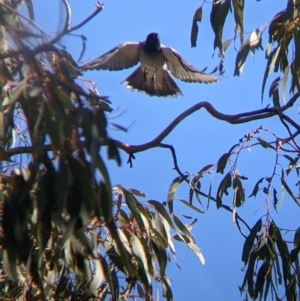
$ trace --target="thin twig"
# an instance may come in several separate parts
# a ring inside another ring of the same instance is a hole
[[[189,180],[188,180],[186,175],[183,174],[178,165],[178,163],[176,153],[174,147],[171,145],[161,143],[161,144],[158,145],[158,147],[166,148],[170,150],[172,155],[173,160],[174,168],[178,174],[182,177],[182,180],[189,184]],[[251,229],[244,219],[242,219],[236,212],[236,220],[238,220],[242,222],[247,228],[250,232]],[[233,213],[233,211],[229,206],[222,204],[221,203],[221,207],[227,211],[228,211],[231,213]],[[208,198],[209,196],[201,191],[195,187],[196,188],[194,188],[197,193]],[[240,227],[240,226],[237,222],[238,228],[242,236],[246,238],[247,236],[245,235]],[[214,197],[210,196],[210,200],[215,201],[213,202],[217,203],[217,201]]]

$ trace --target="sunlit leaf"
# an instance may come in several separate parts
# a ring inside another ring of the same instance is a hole
[[[184,204],[194,210],[199,213],[204,213],[206,212],[202,211],[198,208],[194,206],[188,202],[184,200],[180,199],[180,202],[184,203]]]
[[[178,217],[174,215],[173,218],[174,222],[178,228],[180,232],[186,235],[189,239],[191,241],[194,243],[195,241],[192,235],[191,234],[191,233],[186,227],[179,219]]]
[[[174,230],[174,226],[172,221],[169,215],[165,209],[165,208],[160,202],[153,200],[149,200],[148,203],[152,205],[160,214],[169,224]]]
[[[260,49],[263,50],[262,43],[262,35],[260,29],[257,28],[257,29],[252,32],[249,38],[249,42],[250,50],[254,55],[256,49]]]
[[[152,239],[152,246],[159,264],[160,272],[160,276],[162,280],[165,275],[165,272],[167,264],[167,254],[165,249],[163,245],[161,245],[159,241],[154,239]]]
[[[167,202],[170,212],[171,214],[173,211],[173,202],[175,198],[175,194],[177,190],[179,185],[181,182],[181,177],[178,177],[174,179],[171,184],[168,191]]]

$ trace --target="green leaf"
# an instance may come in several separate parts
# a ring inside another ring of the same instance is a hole
[[[167,255],[165,247],[157,240],[154,238],[152,239],[151,239],[154,252],[158,261],[160,270],[160,275],[161,279],[163,279],[165,275],[165,272],[167,264]]]
[[[153,200],[149,200],[148,203],[151,204],[168,223],[173,229],[175,229],[172,221],[169,215],[165,209],[165,208],[160,202]]]
[[[300,246],[300,226],[296,231],[294,237],[294,246],[292,247],[296,248],[299,248]]]
[[[284,74],[282,80],[282,98],[285,104],[286,102],[286,86],[289,74],[289,66],[286,66],[284,69]]]
[[[289,253],[287,245],[285,241],[283,241],[280,231],[277,227],[273,221],[274,228],[274,232],[276,239],[276,244],[281,257],[282,266],[283,278],[285,287],[290,279],[290,268],[291,264],[290,260]]]
[[[165,231],[166,237],[167,235],[168,244],[170,248],[172,253],[175,254],[175,247],[173,242],[172,237],[170,233],[170,227],[167,221],[163,218],[162,217],[163,228]]]
[[[224,192],[226,196],[228,193],[227,189],[231,187],[231,175],[229,171],[224,177],[221,182],[218,188],[216,199],[217,208],[220,208],[222,205],[222,198]]]
[[[128,239],[122,230],[116,228],[116,227],[113,221],[109,221],[111,222],[107,223],[107,227],[111,236],[112,241],[115,247],[116,245],[118,254],[120,254],[120,257],[129,274],[136,275],[138,274],[136,267],[132,264],[131,259],[131,254],[132,254],[131,250],[129,246],[130,244]]]
[[[102,282],[105,278],[105,273],[103,269],[103,264],[101,264],[101,261],[104,260],[102,256],[100,254],[100,258],[93,260],[94,265],[93,270],[93,278],[88,288],[89,293],[94,293],[96,289],[98,289]]]
[[[262,221],[263,220],[259,219],[250,231],[250,233],[246,239],[243,247],[242,258],[242,260],[245,264],[246,265],[249,258],[250,253],[254,244],[254,241],[258,232],[260,232],[262,225]]]
[[[235,65],[234,76],[238,76],[242,74],[245,64],[247,56],[248,56],[250,49],[250,44],[248,40],[247,42],[242,45],[238,53],[236,58]]]
[[[219,48],[219,50],[221,54],[222,57],[223,55],[222,42],[223,30],[225,22],[227,16],[231,6],[231,2],[230,0],[226,0],[222,2],[218,0],[214,0],[210,17],[211,25],[213,30],[215,34],[214,45],[214,49]]]
[[[187,245],[195,254],[200,261],[202,265],[205,265],[205,259],[201,251],[197,245],[195,243],[191,242],[189,243],[187,243]]]
[[[244,0],[232,0],[233,7],[234,13],[234,17],[237,27],[238,27],[240,32],[239,32],[241,43],[242,45],[243,41],[244,29],[243,18]]]
[[[284,178],[281,178],[282,185],[283,185],[285,189],[288,193],[290,196],[299,207],[300,205],[300,204],[296,197],[294,195],[292,191],[285,181]]]
[[[166,275],[163,279],[162,285],[163,287],[163,297],[165,297],[167,301],[173,301],[173,296],[170,283],[169,284],[169,280]]]
[[[28,78],[26,78],[19,82],[19,83],[12,91],[12,92],[9,97],[5,97],[3,102],[2,103],[1,110],[5,115],[9,115],[9,113],[13,110],[14,106],[14,105],[19,99],[22,95],[26,88],[26,86]]]
[[[146,197],[146,194],[136,189],[132,188],[127,190],[130,191],[133,195],[141,197]]]
[[[239,177],[237,176],[236,176],[233,181],[234,197],[233,202],[233,206],[236,207],[240,207],[243,201],[244,202],[245,200],[245,196],[244,189],[242,185],[242,183]]]
[[[130,238],[130,241],[132,246],[132,250],[135,255],[140,259],[142,264],[141,265],[140,267],[143,269],[147,278],[148,284],[152,283],[151,282],[151,276],[153,276],[153,272],[152,263],[149,252],[147,248],[145,249],[143,244],[140,238],[134,235],[133,234]]]
[[[249,197],[249,198],[253,196],[256,197],[257,194],[259,189],[259,184],[261,184],[265,178],[266,177],[262,177],[262,178],[258,180],[258,181],[255,185],[251,194]]]
[[[173,215],[173,220],[175,224],[178,228],[180,232],[184,234],[188,237],[190,241],[194,243],[195,241],[193,237],[190,232],[186,227],[179,219],[177,216]]]
[[[73,110],[73,105],[70,99],[70,96],[61,88],[59,86],[57,90],[56,88],[55,94],[57,97],[57,98],[61,103],[64,107],[70,110]]]
[[[175,194],[178,188],[178,187],[182,180],[181,181],[181,177],[176,177],[172,182],[170,186],[168,191],[167,202],[170,212],[171,214],[173,211],[173,202],[175,198]]]
[[[275,149],[271,144],[264,140],[259,137],[256,138],[258,142],[259,142],[262,147],[267,148],[271,148],[275,150]]]
[[[141,217],[141,213],[139,209],[137,200],[135,198],[132,194],[125,190],[125,200],[128,207],[133,214],[139,226],[142,230],[145,230],[146,228],[142,218]]]
[[[112,211],[113,205],[112,196],[112,192],[110,178],[106,167],[103,161],[101,156],[98,154],[93,157],[96,161],[96,165],[104,179],[105,183],[106,193],[105,191],[106,198],[100,202],[102,210],[104,213],[105,222],[110,222],[112,219]]]
[[[110,289],[112,297],[112,301],[118,301],[119,299],[119,285],[118,280],[115,269],[110,269],[107,263],[104,258],[100,255],[100,260],[102,267],[103,272],[104,270],[106,281],[108,282]]]
[[[273,81],[270,87],[269,93],[269,97],[272,97],[273,99],[273,103],[274,107],[280,107],[279,97],[279,93],[278,88],[281,80],[279,75],[274,81]]]
[[[272,72],[274,68],[274,66],[277,61],[278,56],[281,48],[280,44],[279,45],[276,49],[272,50],[269,57],[268,56],[268,60],[266,68],[263,79],[262,88],[261,98],[263,101],[263,96],[266,82],[267,78],[268,77],[269,77]]]
[[[200,169],[200,171],[196,174],[201,175],[205,172],[207,171],[215,165],[213,164],[209,164]]]
[[[190,36],[191,43],[191,47],[196,47],[197,38],[198,32],[198,27],[197,22],[201,22],[202,18],[202,14],[203,10],[202,11],[202,6],[196,10],[194,15],[193,17],[191,33],[191,38]]]
[[[97,210],[97,201],[95,191],[92,189],[91,180],[85,167],[80,164],[75,158],[70,157],[68,161],[68,165],[72,173],[72,177],[76,179],[76,183],[78,189],[81,193],[81,196],[74,196],[78,198],[83,197],[79,200],[81,203],[80,210],[80,214],[83,224],[86,225],[90,222],[93,217],[96,216]]]
[[[231,154],[232,153],[226,153],[222,155],[219,159],[217,165],[218,166],[217,169],[217,173],[219,173],[223,174],[225,168],[228,160]]]
[[[184,200],[180,199],[180,202],[184,203],[184,204],[194,210],[199,213],[204,213],[206,212],[202,211],[198,208],[194,206],[188,202]]]

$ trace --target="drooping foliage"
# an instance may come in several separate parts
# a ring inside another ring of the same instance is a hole
[[[70,8],[67,1],[62,1],[66,9],[65,24],[61,32],[52,38],[34,23],[34,2],[30,1],[0,1],[0,21],[1,31],[0,70],[1,92],[0,125],[1,180],[0,194],[1,210],[1,251],[0,255],[2,279],[0,285],[1,298],[13,300],[84,300],[88,299],[107,300],[128,299],[134,289],[144,300],[151,300],[153,292],[152,285],[154,281],[161,284],[163,293],[168,300],[172,300],[172,292],[165,268],[175,255],[174,236],[192,249],[204,264],[204,259],[190,231],[175,215],[171,215],[165,206],[153,199],[142,203],[137,199],[146,196],[137,190],[120,187],[112,187],[105,161],[112,158],[119,166],[121,162],[118,148],[107,132],[107,114],[112,111],[108,98],[100,95],[90,81],[83,84],[78,79],[81,74],[80,69],[69,53],[60,47],[58,43],[61,38],[84,25],[90,19],[103,9],[99,2],[94,13],[78,25],[70,27]],[[107,150],[107,156],[102,157],[99,150],[104,146]],[[27,15],[22,15],[23,9],[27,9]]]

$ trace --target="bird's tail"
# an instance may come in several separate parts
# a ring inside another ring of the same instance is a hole
[[[126,88],[138,91],[143,91],[147,94],[151,96],[161,96],[166,97],[168,96],[175,97],[178,95],[182,95],[182,92],[172,78],[167,70],[162,68],[157,71],[155,76],[151,80],[147,79],[145,75],[141,66],[140,66],[121,83],[124,84]]]

